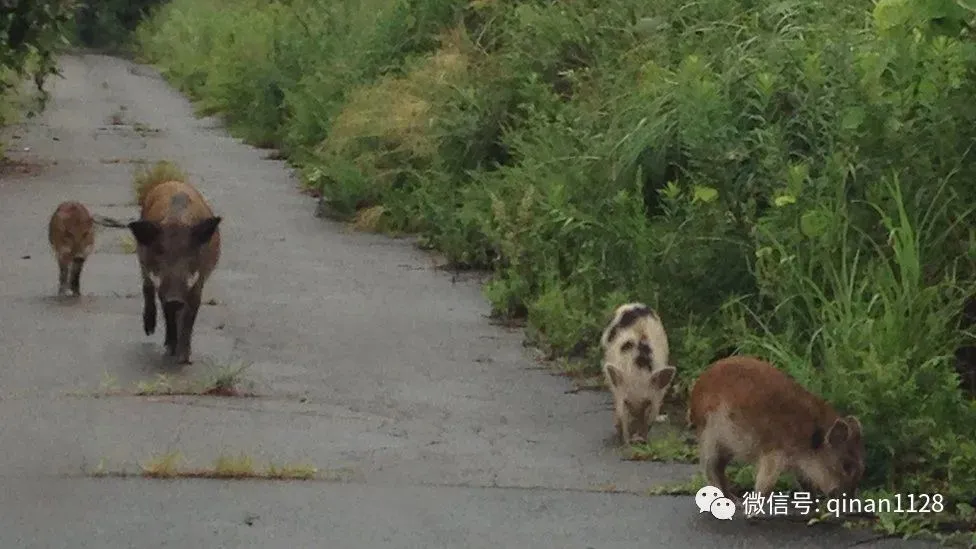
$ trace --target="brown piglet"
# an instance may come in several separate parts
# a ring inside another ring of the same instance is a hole
[[[752,356],[732,356],[714,362],[696,381],[691,392],[687,419],[698,435],[700,462],[710,484],[720,489],[725,496],[740,503],[741,499],[730,493],[725,470],[732,460],[756,464],[755,492],[768,495],[783,472],[795,472],[804,488],[813,487],[830,496],[855,494],[864,470],[864,451],[861,422],[854,416],[842,416],[829,404],[768,362]]]
[[[144,303],[143,324],[146,336],[155,331],[157,317],[156,298],[161,302],[165,324],[165,344],[167,356],[175,356],[178,364],[190,364],[192,332],[201,302],[202,288],[215,268],[220,256],[221,246],[219,226],[222,217],[215,216],[206,200],[195,187],[186,182],[168,181],[153,185],[142,198],[140,219],[127,224],[137,243],[137,253],[141,272]]]
[[[66,201],[59,204],[50,218],[48,230],[49,243],[56,258],[59,270],[58,296],[64,296],[72,293],[76,296],[80,295],[80,278],[83,267],[94,246],[94,220],[88,209],[82,204],[76,201]]]
[[[604,353],[603,362],[603,371],[614,400],[614,426],[620,442],[624,444],[645,442],[651,423],[663,420],[658,415],[668,389],[673,381],[676,370],[669,362],[669,349],[667,336],[660,318],[654,310],[642,303],[627,303],[617,307],[612,318],[604,330],[600,342]]]

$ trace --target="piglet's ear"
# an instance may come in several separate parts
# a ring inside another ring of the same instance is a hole
[[[203,220],[194,225],[191,230],[191,237],[192,241],[195,246],[201,246],[210,241],[221,221],[221,217],[215,216]]]
[[[826,438],[829,445],[835,447],[839,446],[847,442],[851,435],[851,426],[842,418],[837,418],[831,426],[826,434]]]
[[[128,223],[128,226],[138,244],[146,247],[151,246],[158,237],[161,231],[160,227],[156,222],[145,220],[139,220]]]
[[[670,385],[674,378],[676,371],[674,367],[668,366],[653,373],[650,380],[651,386],[658,390],[666,389]]]
[[[607,377],[610,382],[611,386],[616,387],[620,386],[623,381],[623,375],[619,368],[609,363],[604,363],[604,371]]]

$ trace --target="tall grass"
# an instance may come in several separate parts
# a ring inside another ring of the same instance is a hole
[[[613,307],[625,300],[647,301],[660,311],[671,336],[679,399],[714,355],[729,347],[767,357],[845,411],[863,417],[869,453],[868,490],[935,492],[964,499],[975,490],[972,401],[960,391],[951,356],[972,337],[956,325],[963,299],[973,293],[976,241],[970,228],[976,170],[968,155],[976,134],[976,48],[965,36],[966,9],[928,0],[915,3],[721,0],[591,0],[512,2],[500,0],[370,0],[365,2],[173,0],[138,30],[142,51],[205,110],[228,117],[234,131],[256,143],[282,147],[336,213],[365,226],[417,232],[459,266],[490,268],[495,276],[484,290],[497,314],[526,317],[533,338],[554,353],[594,359],[599,331]]]
[[[852,228],[845,204],[836,204],[835,223],[829,231],[810,239],[802,256],[769,233],[759,237],[768,245],[757,266],[761,280],[775,286],[774,309],[760,313],[740,302],[728,306],[729,326],[735,326],[743,351],[769,357],[812,390],[863,421],[868,439],[868,484],[903,493],[937,492],[962,496],[976,484],[976,455],[968,456],[966,446],[957,447],[958,437],[976,425],[976,408],[961,392],[953,364],[953,351],[965,342],[964,335],[954,330],[953,322],[974,288],[972,283],[961,284],[951,271],[934,281],[926,281],[925,270],[932,248],[925,247],[944,239],[950,234],[933,228],[953,197],[946,196],[946,182],[933,189],[928,206],[910,214],[897,177],[880,181],[886,205],[868,204],[887,233],[881,242],[863,233],[855,235],[864,245],[857,248],[836,247],[835,241],[846,241]],[[960,225],[969,221],[971,209],[954,220]]]

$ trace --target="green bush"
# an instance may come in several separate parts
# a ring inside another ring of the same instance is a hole
[[[9,0],[4,2],[0,14],[0,127],[8,124],[20,114],[21,107],[27,106],[29,116],[44,108],[49,96],[44,88],[46,77],[57,72],[56,52],[66,39],[66,29],[71,17],[70,4],[60,0]],[[22,85],[28,76],[33,77],[33,81],[40,93],[36,105],[20,105]]]
[[[73,23],[75,41],[85,46],[100,48],[126,47],[129,43],[131,34],[144,19],[157,6],[164,0],[77,0],[75,4]]]
[[[527,317],[531,334],[554,353],[595,358],[597,338],[612,308],[626,300],[644,300],[660,310],[671,337],[679,398],[713,357],[730,347],[769,358],[841,409],[864,418],[869,456],[868,490],[943,493],[964,501],[976,490],[976,448],[970,439],[976,408],[960,388],[952,353],[973,338],[957,324],[963,300],[976,291],[976,244],[969,205],[976,199],[976,167],[967,159],[976,135],[976,57],[965,7],[940,0],[838,3],[740,0],[567,0],[371,0],[367,2],[173,0],[138,30],[142,50],[206,110],[225,115],[239,135],[283,148],[338,214],[395,230],[416,231],[460,266],[491,268],[495,275],[484,290],[497,314]],[[885,517],[884,528],[910,529]]]

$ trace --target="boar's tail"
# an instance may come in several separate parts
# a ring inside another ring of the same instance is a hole
[[[120,221],[116,219],[98,214],[94,214],[93,219],[94,223],[103,226],[113,228],[128,228],[128,222]]]

